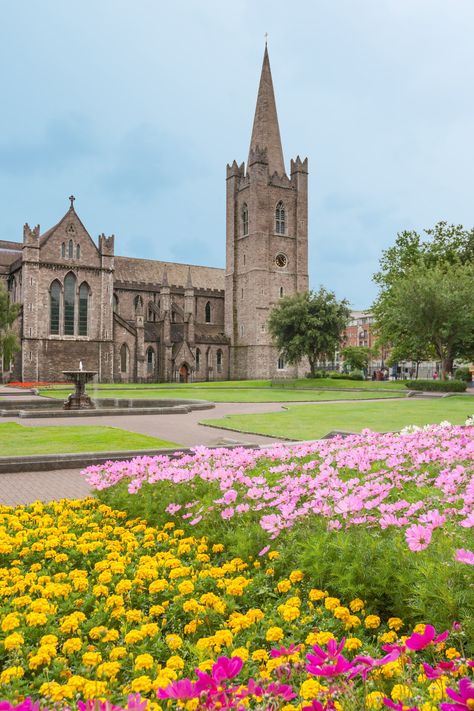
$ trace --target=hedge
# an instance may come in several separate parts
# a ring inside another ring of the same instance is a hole
[[[418,391],[456,392],[464,392],[467,386],[467,382],[460,380],[407,380],[405,385],[408,389]]]

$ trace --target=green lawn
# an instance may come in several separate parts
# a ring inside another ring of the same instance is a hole
[[[40,454],[114,451],[179,447],[179,445],[152,437],[131,432],[114,427],[88,426],[38,426],[28,427],[15,423],[0,423],[0,456],[16,456]]]
[[[423,425],[447,420],[454,424],[463,424],[468,416],[474,413],[474,397],[462,395],[430,400],[412,399],[387,402],[364,402],[305,405],[291,405],[283,412],[263,414],[236,415],[214,420],[208,419],[201,423],[240,431],[298,440],[317,439],[334,430],[358,432],[367,427],[375,431],[387,431],[398,430],[409,424]]]
[[[408,392],[372,391],[353,391],[282,388],[269,387],[245,388],[213,388],[195,387],[127,389],[88,389],[88,393],[93,397],[101,397],[139,399],[163,398],[168,399],[198,399],[217,402],[289,402],[352,399],[387,398],[404,396]],[[42,391],[43,395],[64,400],[71,390],[56,390]]]

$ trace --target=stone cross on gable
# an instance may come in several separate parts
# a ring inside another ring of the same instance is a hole
[[[75,200],[76,199],[74,195],[71,195],[69,198],[71,204],[70,207],[73,208],[74,206],[73,204]]]

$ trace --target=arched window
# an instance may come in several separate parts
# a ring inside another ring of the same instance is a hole
[[[119,313],[119,302],[118,297],[114,292],[112,300],[113,313]]]
[[[147,368],[147,372],[149,376],[153,376],[154,375],[155,367],[155,353],[152,347],[147,348],[146,356]]]
[[[154,306],[153,302],[150,301],[148,304],[147,313],[147,321],[152,322],[152,321],[156,321],[156,315],[154,310]]]
[[[69,272],[66,276],[64,282],[64,335],[74,335],[75,315],[76,280],[76,278],[73,273]]]
[[[60,305],[61,287],[58,281],[53,281],[50,288],[50,334],[55,335],[59,335],[60,331]]]
[[[281,286],[279,290],[279,295],[281,299],[284,295],[284,290],[282,286]]]
[[[73,257],[73,241],[71,240],[69,240],[68,247],[68,256],[71,260]]]
[[[139,309],[141,310],[143,306],[143,300],[141,296],[140,295],[136,295],[134,299],[134,308],[136,313]]]
[[[65,258],[66,254],[66,246],[64,242],[61,245],[61,257],[64,258]]]
[[[286,229],[285,218],[285,210],[282,200],[276,205],[275,218],[275,232],[278,234],[285,234]]]
[[[211,305],[209,301],[208,301],[205,306],[205,322],[207,323],[211,323]]]
[[[217,372],[222,372],[223,354],[222,350],[220,348],[217,352],[216,356],[216,360]]]
[[[89,302],[90,290],[89,285],[85,282],[83,282],[80,287],[79,292],[79,336],[88,336],[88,322]]]
[[[124,343],[121,347],[120,352],[120,371],[125,374],[128,370],[129,356],[129,350],[127,344]]]
[[[78,259],[79,260],[81,256],[81,249],[80,244],[77,244],[76,247],[76,259]]]
[[[242,209],[241,217],[242,215],[242,232],[243,236],[244,236],[248,235],[249,227],[248,205],[245,202],[242,208]]]
[[[201,353],[199,348],[197,348],[196,351],[195,359],[196,361],[196,370],[199,371],[200,369]]]

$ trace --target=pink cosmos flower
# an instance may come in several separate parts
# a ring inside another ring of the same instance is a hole
[[[165,688],[159,688],[157,691],[157,697],[160,699],[191,699],[199,697],[199,692],[196,688],[196,684],[186,678],[172,682]]]
[[[455,703],[441,703],[440,706],[441,711],[469,711],[474,708],[474,686],[472,681],[467,678],[462,678],[459,683],[459,694],[450,688],[445,689],[447,694]]]
[[[445,640],[449,634],[449,630],[447,630],[436,637],[436,631],[433,626],[428,624],[422,634],[414,632],[405,642],[406,647],[412,650],[417,651],[421,650],[432,644],[436,644]]]
[[[464,564],[474,565],[474,552],[464,549],[457,549],[455,553],[455,559],[459,562],[466,563]]]
[[[419,711],[419,707],[411,707],[409,708],[401,702],[394,702],[389,699],[385,697],[384,696],[383,701],[383,702],[385,706],[396,710],[397,711]]]
[[[427,548],[431,540],[432,534],[432,528],[418,524],[414,524],[405,530],[405,536],[408,546],[411,551],[417,552]]]
[[[283,656],[288,656],[294,654],[300,650],[301,645],[294,646],[296,644],[291,644],[289,648],[282,647],[278,649],[272,649],[269,655],[273,658],[277,658]]]

